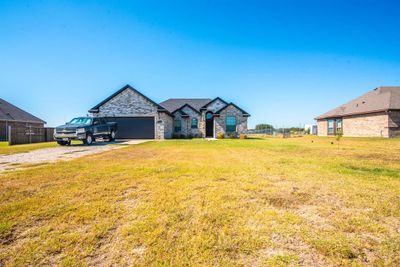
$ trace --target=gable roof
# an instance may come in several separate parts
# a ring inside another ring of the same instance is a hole
[[[182,117],[189,117],[189,115],[182,110],[180,109],[178,109],[171,113],[173,116],[176,116],[173,114],[177,113],[180,113]]]
[[[229,103],[214,113],[214,114],[219,115],[221,111],[222,111],[227,108],[227,107],[232,106],[239,110],[243,113],[243,116],[249,117],[250,115],[250,114],[239,107],[233,103],[231,103],[233,102]]]
[[[176,98],[172,99],[169,99],[162,102],[159,104],[171,113],[181,108],[187,104],[188,105],[197,111],[200,111],[200,108],[210,101],[212,99],[205,99],[199,98],[195,99],[191,98],[185,99],[187,98]]]
[[[126,85],[117,91],[101,102],[89,110],[90,113],[94,113],[98,112],[100,107],[112,99],[119,94],[127,89],[129,89],[138,94],[156,106],[157,106],[159,112],[167,112],[168,114],[168,110],[167,110],[149,98],[128,84]]]
[[[222,102],[227,105],[228,105],[228,103],[219,97],[217,97],[211,100],[200,108],[200,110],[208,108],[207,107],[207,106],[214,102],[218,100]]]
[[[344,104],[321,115],[316,118],[317,120],[322,119],[355,115],[372,113],[391,110],[400,110],[400,87],[387,87],[379,87],[372,90],[363,95]]]
[[[199,114],[201,114],[201,112],[190,105],[189,104],[185,104],[173,112],[171,113],[176,113],[174,112],[179,110],[187,115],[183,110],[183,108],[188,107],[194,111]]]
[[[31,114],[19,108],[4,100],[0,98],[0,120],[13,121],[27,122],[40,123],[46,123],[46,122]]]

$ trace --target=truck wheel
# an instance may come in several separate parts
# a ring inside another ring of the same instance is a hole
[[[115,140],[115,134],[116,136],[115,131],[111,131],[110,135],[109,136],[109,141],[111,142]]]
[[[83,140],[83,143],[87,145],[91,145],[93,143],[93,139],[92,134],[88,133],[86,139]]]
[[[61,145],[62,146],[68,145],[67,144],[67,142],[63,141],[57,141],[57,144]]]

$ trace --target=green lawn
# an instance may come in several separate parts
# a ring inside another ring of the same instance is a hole
[[[239,266],[304,265],[308,266],[345,265],[359,266],[363,265],[400,266],[400,140],[366,139],[342,139],[339,151],[332,138],[307,137],[286,139],[270,138],[265,139],[205,141],[201,140],[153,142],[132,146],[79,159],[6,174],[0,176],[0,261],[5,265],[62,265],[66,266],[89,265],[156,265],[179,266],[196,265]]]
[[[9,154],[21,153],[43,148],[55,147],[57,146],[56,142],[37,143],[31,144],[14,145],[10,146],[9,147],[8,142],[0,142],[0,155]]]

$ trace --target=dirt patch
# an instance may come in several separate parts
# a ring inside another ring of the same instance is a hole
[[[297,261],[295,264],[302,266],[330,266],[325,260],[317,251],[302,240],[298,237],[292,236],[285,236],[277,234],[273,234],[270,238],[272,242],[272,247],[267,248],[260,251],[260,253],[268,257],[288,255],[296,255]]]
[[[69,146],[61,146],[52,148],[48,148],[35,150],[29,152],[7,155],[0,155],[0,172],[11,171],[24,168],[38,166],[41,164],[50,163],[62,160],[63,161],[69,160],[77,158],[84,156],[98,153],[110,150],[119,149],[126,146],[122,146],[112,145],[116,143],[100,143],[90,146],[77,145]],[[128,141],[125,141],[119,144],[124,144],[128,145],[139,144],[148,141],[146,140],[132,140]]]

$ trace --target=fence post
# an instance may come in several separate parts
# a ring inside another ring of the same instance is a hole
[[[12,140],[11,136],[12,138],[11,131],[11,125],[9,125],[8,128],[8,134],[7,132],[8,137],[7,135],[8,143],[10,145],[12,145]]]

